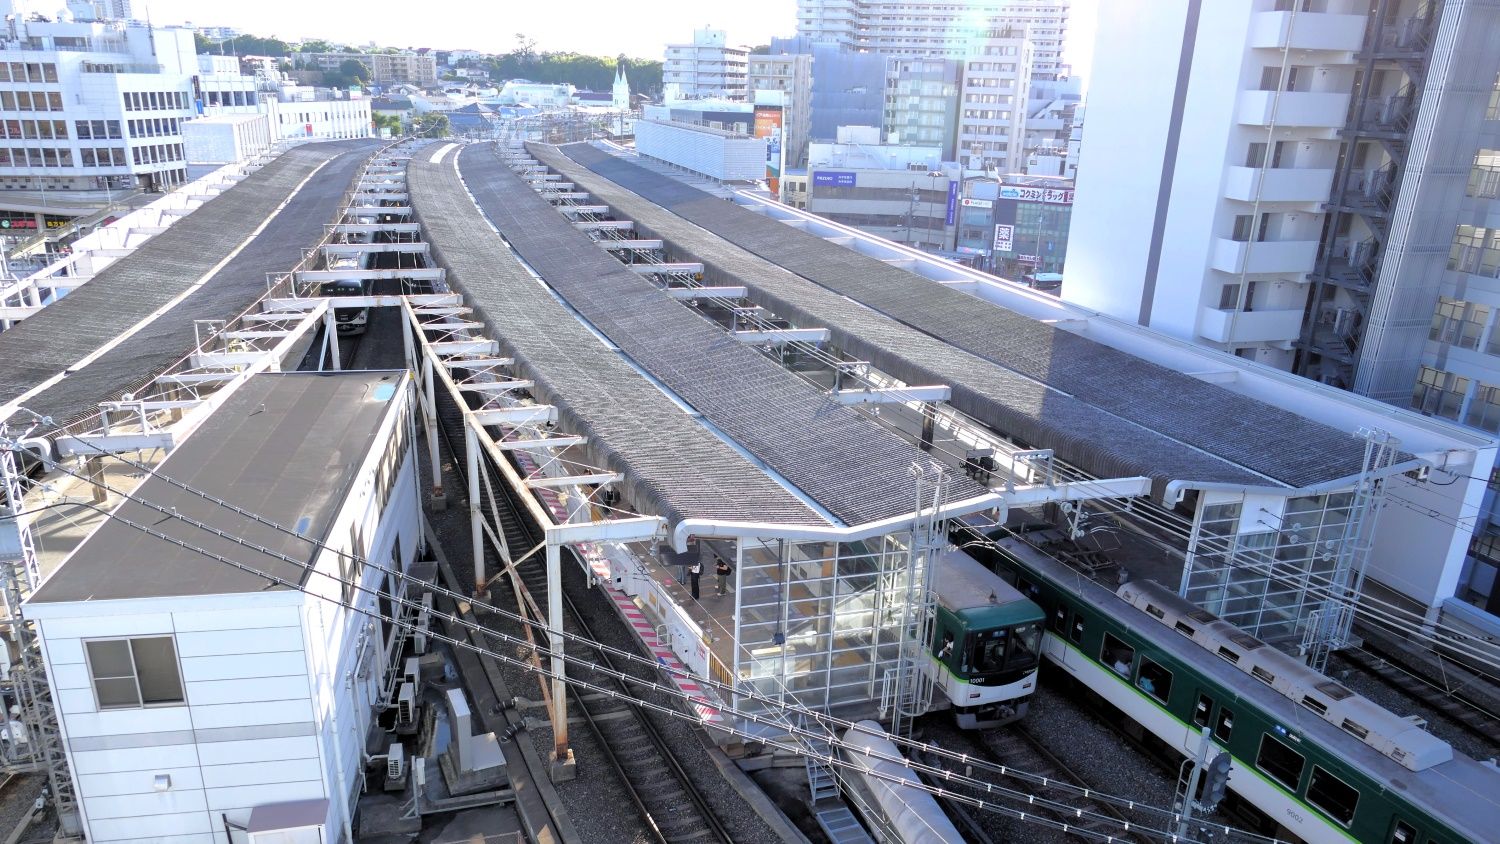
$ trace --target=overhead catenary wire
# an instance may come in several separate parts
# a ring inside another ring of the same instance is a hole
[[[59,466],[59,470],[87,483],[97,486],[201,530],[346,586],[351,586],[356,592],[390,600],[393,607],[421,609],[421,604],[394,593],[347,581],[337,573],[320,571],[311,563],[292,558],[186,516],[177,511],[122,492],[96,480]],[[886,736],[898,745],[927,751],[934,756],[957,763],[1065,791],[1076,795],[1176,820],[1175,812],[1135,801],[1057,782],[1048,778],[896,736]],[[359,608],[314,592],[300,584],[204,549],[178,538],[166,535],[150,526],[140,524],[91,502],[82,504],[153,537],[276,583],[337,604],[353,611],[411,628],[410,623]],[[564,637],[601,651],[669,673],[679,673],[701,684],[733,693],[741,698],[799,714],[818,723],[843,729],[864,730],[852,722],[820,713],[692,675],[682,670],[674,672],[651,660],[564,632]],[[861,753],[880,759],[905,764],[951,783],[968,786],[989,794],[1007,797],[1114,824],[1120,822],[1107,816],[1095,816],[1077,808],[1027,794],[904,758],[889,758],[860,749]],[[402,572],[339,551],[309,537],[299,537],[311,544],[359,562],[372,569],[418,583],[452,599],[473,605],[520,623],[547,629],[544,625],[413,577]],[[563,653],[559,655],[564,661],[614,677],[626,683],[668,695],[691,705],[699,702],[676,688],[646,680]],[[446,622],[505,644],[535,650],[545,656],[551,656],[551,650],[450,614],[436,613]],[[754,723],[777,726],[799,737],[813,737],[829,741],[826,735],[798,727],[781,719],[760,715],[731,707],[707,704],[720,711],[728,712]],[[538,668],[527,662],[472,645],[478,651],[551,678],[550,670]],[[939,796],[958,800],[988,811],[1009,811],[939,789],[925,789]],[[281,531],[281,526],[227,503],[221,505],[251,519]],[[777,745],[779,749],[806,755],[806,751],[798,746]],[[220,501],[173,480],[172,482],[215,503]],[[667,714],[688,719],[693,717],[674,709],[662,708]],[[1224,833],[1239,832],[1228,826],[1212,825]],[[608,691],[585,683],[579,683],[592,692]],[[641,701],[615,693],[613,696],[647,705]],[[763,741],[764,737],[743,733],[744,737]],[[1020,812],[1017,817],[1025,820],[1033,816]],[[445,637],[450,644],[462,646],[457,640]],[[840,740],[832,740],[835,746],[847,746]],[[573,684],[573,679],[565,676],[564,680]]]
[[[767,715],[716,705],[717,710],[730,713],[750,723],[781,728],[795,737],[821,739],[830,745],[881,761],[889,761],[931,774],[941,780],[982,791],[987,795],[1037,805],[1084,820],[1118,826],[1123,831],[1162,836],[1164,840],[1188,843],[1207,840],[1175,835],[1169,830],[1134,824],[925,764],[901,756],[893,757],[852,744],[841,737],[818,733]],[[412,623],[353,602],[312,591],[304,585],[173,537],[91,502],[85,505],[138,531],[207,558],[353,612],[411,630],[417,629]],[[1081,828],[937,786],[914,783],[832,755],[819,758],[825,764],[922,790],[941,798],[1099,840],[1112,841],[1116,836]],[[645,700],[572,676],[563,676],[568,685],[676,718],[697,722],[696,718],[675,708]],[[614,679],[691,704],[695,701],[674,687],[639,678],[628,673],[562,654],[565,660]],[[552,679],[553,672],[515,657],[444,634],[426,630],[427,637]],[[392,601],[393,605],[412,603],[398,595],[353,583],[334,573],[317,571],[314,565],[286,557],[268,549],[256,549],[364,594]],[[432,610],[433,614],[447,623],[492,637],[504,644],[532,647],[525,641],[465,620],[455,615]],[[791,753],[809,755],[803,747],[721,724],[715,727],[746,739],[753,739]],[[870,732],[854,723],[811,711],[802,712],[817,722],[862,732]],[[1200,824],[1200,828],[1257,842],[1273,840],[1217,824]],[[1175,823],[1178,813],[1115,797],[1130,809],[1155,813]],[[954,760],[980,768],[984,761],[956,754]],[[1105,795],[1081,788],[1090,799],[1110,799]],[[236,540],[231,534],[206,528],[222,538]],[[547,648],[535,647],[538,652],[551,657]],[[1039,777],[1045,784],[1060,785]]]

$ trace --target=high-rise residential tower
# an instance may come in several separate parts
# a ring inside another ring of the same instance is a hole
[[[1072,0],[975,0],[960,3],[953,0],[798,0],[797,34],[817,43],[832,43],[856,52],[963,59],[967,56],[974,33],[999,28],[1028,28],[1033,45],[1032,74],[1036,79],[1055,79],[1064,72],[1062,53],[1068,27]]]
[[[1492,432],[1500,431],[1500,104],[1500,4],[1482,0],[1155,0],[1148,4],[1102,4],[1093,75],[1062,296],[1108,314],[1375,398]],[[1482,512],[1458,597],[1500,613],[1500,517],[1488,503]]]

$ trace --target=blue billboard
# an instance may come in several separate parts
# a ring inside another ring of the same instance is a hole
[[[818,186],[847,187],[856,187],[856,174],[852,172],[832,171],[816,171],[813,176],[813,185]]]

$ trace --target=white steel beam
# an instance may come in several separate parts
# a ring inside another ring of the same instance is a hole
[[[1052,485],[1041,484],[1017,487],[999,492],[1003,499],[1009,507],[1026,507],[1053,502],[1117,498],[1148,497],[1151,493],[1151,480],[1144,477],[1121,478],[1068,482]]]
[[[617,483],[623,480],[624,476],[619,473],[599,473],[595,474],[530,478],[525,481],[526,486],[533,489],[544,488],[555,488],[582,485],[595,485]]]
[[[587,443],[587,437],[581,436],[560,436],[546,438],[496,441],[494,446],[501,451],[528,450],[543,448],[560,448],[583,445]]]
[[[589,199],[591,195],[587,192],[565,191],[544,191],[541,194],[542,198],[552,201],[563,200],[584,201]]]
[[[838,390],[831,394],[835,400],[844,405],[921,402],[938,402],[950,400],[951,388],[946,385],[932,385],[930,386],[916,386]]]
[[[322,249],[326,255],[360,255],[370,253],[420,253],[427,254],[430,250],[430,244],[426,242],[391,242],[387,243],[331,243],[323,245]]]
[[[687,274],[700,275],[704,272],[703,264],[699,262],[677,262],[675,263],[631,264],[627,265],[629,269],[643,275],[664,274]]]
[[[778,329],[754,331],[738,331],[731,333],[735,338],[747,343],[757,343],[826,342],[830,340],[831,334],[828,329],[818,328],[802,328],[800,329]]]
[[[611,221],[575,221],[574,226],[582,230],[634,230],[634,225],[633,221],[619,220]]]
[[[674,298],[684,300],[707,298],[745,298],[748,293],[746,286],[706,286],[693,288],[683,287],[668,288],[667,292]]]
[[[501,393],[521,389],[529,389],[535,386],[535,382],[531,380],[514,380],[510,381],[472,382],[458,384],[459,388],[464,391],[484,393]]]
[[[561,524],[546,527],[546,535],[549,541],[559,545],[570,545],[585,542],[637,542],[649,540],[657,536],[665,529],[666,521],[658,517],[631,517],[605,521]]]
[[[605,205],[575,205],[571,206],[560,206],[559,210],[565,214],[570,213],[582,214],[586,213],[599,214],[604,214],[609,212],[609,206]]]
[[[101,452],[110,453],[128,452],[159,449],[170,450],[174,444],[174,435],[169,431],[157,431],[149,433],[115,434],[86,434],[56,438],[55,444],[59,458],[80,455],[96,456]]]
[[[477,339],[473,340],[455,340],[430,342],[430,346],[437,355],[495,355],[498,350],[498,344],[495,340]]]
[[[420,223],[410,222],[403,223],[376,223],[354,224],[347,223],[335,224],[330,227],[334,233],[343,234],[374,234],[382,232],[397,233],[421,233]]]
[[[493,367],[512,365],[515,359],[507,357],[480,357],[467,359],[445,360],[441,362],[450,370],[461,368],[476,369],[485,369]]]
[[[510,408],[489,409],[469,411],[476,423],[485,426],[494,426],[501,425],[514,426],[540,424],[557,421],[557,407],[550,405],[524,405]]]
[[[406,278],[416,280],[440,281],[445,279],[445,271],[441,268],[408,268],[404,269],[317,270],[303,270],[296,273],[297,281],[303,283],[317,283],[348,280],[377,280]]]
[[[598,245],[608,251],[645,250],[657,250],[665,247],[662,239],[626,239],[628,240],[602,241],[597,241]]]

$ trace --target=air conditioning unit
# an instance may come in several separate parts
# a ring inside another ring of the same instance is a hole
[[[406,752],[404,746],[398,742],[391,745],[387,753],[386,779],[393,781],[399,781],[405,776],[406,758]]]
[[[426,654],[428,646],[428,636],[430,628],[432,604],[433,600],[431,592],[423,594],[421,601],[421,607],[418,613],[414,638],[414,652],[420,656]]]
[[[397,728],[411,727],[416,724],[417,705],[416,688],[413,684],[402,683],[397,698],[397,720],[396,724]]]
[[[403,684],[409,685],[414,689],[418,688],[420,676],[419,659],[416,657],[409,657],[405,659],[402,678]]]

